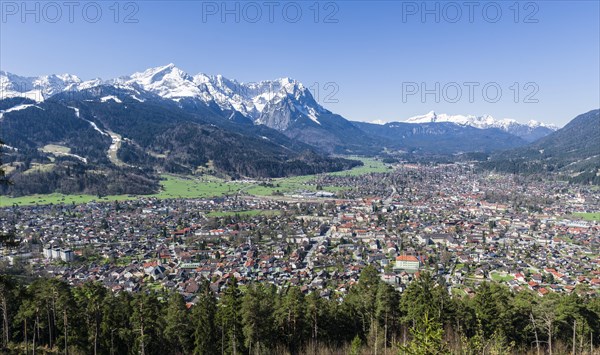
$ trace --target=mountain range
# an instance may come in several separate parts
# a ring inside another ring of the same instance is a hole
[[[53,75],[34,78],[22,77],[5,72],[0,72],[0,94],[2,98],[25,97],[40,102],[60,93],[72,94],[95,88],[116,88],[128,93],[129,97],[140,101],[162,99],[174,102],[181,108],[189,112],[204,114],[207,109],[217,115],[232,121],[265,126],[282,132],[289,137],[309,144],[327,152],[348,153],[362,153],[373,150],[374,142],[350,122],[326,109],[317,103],[308,89],[299,82],[288,78],[245,84],[219,76],[200,74],[192,76],[171,64],[162,67],[153,68],[124,77],[104,81],[100,79],[84,81],[73,75]],[[109,100],[109,94],[99,99]],[[361,143],[357,144],[357,138]]]
[[[533,120],[531,120],[524,124],[520,123],[513,119],[496,119],[489,115],[478,116],[468,115],[459,115],[437,114],[433,111],[424,115],[411,117],[404,122],[409,123],[415,123],[420,124],[424,123],[445,122],[452,123],[463,126],[468,126],[480,129],[485,129],[496,128],[511,134],[522,138],[530,142],[532,142],[557,130],[557,126],[551,124],[547,124]]]
[[[109,86],[129,91],[132,98],[140,100],[149,93],[163,99],[174,101],[182,108],[188,111],[207,108],[218,115],[237,122],[264,125],[282,132],[289,137],[312,145],[327,152],[348,153],[371,153],[381,145],[380,137],[369,137],[351,122],[321,106],[313,97],[309,89],[300,82],[287,78],[251,83],[241,83],[219,75],[213,76],[204,74],[190,75],[172,64],[153,68],[127,76],[108,80],[95,79],[84,82],[76,76],[68,74],[37,77],[24,77],[0,71],[0,98],[25,97],[40,102],[60,92],[74,93],[96,87]],[[556,130],[554,126],[532,121],[522,124],[510,119],[496,120],[489,116],[469,116],[438,114],[431,112],[425,115],[409,118],[405,123],[426,124],[430,127],[436,123],[453,123],[462,127],[468,126],[480,129],[498,129],[523,139],[525,143],[515,141],[509,145],[522,144],[536,140]],[[465,149],[489,148],[470,144]],[[470,130],[468,134],[472,136],[482,132]],[[395,139],[390,144],[395,145]]]
[[[107,193],[136,193],[148,186],[153,190],[158,185],[146,184],[158,172],[195,173],[209,171],[234,177],[274,177],[340,170],[355,166],[360,162],[331,156],[332,153],[347,155],[412,154],[455,154],[469,152],[491,152],[519,147],[555,131],[556,127],[535,122],[520,124],[513,120],[496,120],[489,116],[452,116],[433,113],[383,125],[350,121],[320,105],[302,83],[288,78],[252,83],[241,83],[221,76],[191,75],[171,64],[108,80],[97,79],[84,81],[71,74],[25,77],[0,71],[0,136],[6,144],[4,161],[12,164],[10,171],[18,179],[26,172],[28,180],[32,182],[31,166],[38,167],[37,174],[54,183],[20,192],[82,191],[97,188],[97,171],[121,177],[137,176],[136,182],[118,184],[108,189]],[[75,172],[80,175],[60,183],[59,178]]]

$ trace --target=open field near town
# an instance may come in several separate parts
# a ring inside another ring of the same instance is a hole
[[[492,279],[493,280],[497,282],[505,282],[510,281],[514,279],[514,276],[505,273],[501,273],[493,272],[489,274]]]
[[[0,196],[0,207],[3,207],[17,205],[33,205],[37,204],[41,205],[54,204],[80,204],[95,201],[111,201],[132,199],[133,197],[126,195],[107,196],[99,199],[98,196],[88,195],[67,195],[56,193],[52,193],[54,194],[24,196],[15,198]]]
[[[206,198],[234,194],[241,190],[247,194],[259,196],[270,196],[277,192],[287,193],[299,190],[316,191],[317,185],[309,183],[316,175],[310,175],[273,179],[269,185],[263,185],[255,183],[230,182],[211,176],[204,176],[200,178],[169,175],[163,175],[161,183],[162,189],[159,193],[147,196],[161,199],[178,198]],[[0,196],[0,207],[16,205],[55,204],[80,204],[95,201],[108,202],[134,199],[140,197],[131,195],[113,195],[100,198],[93,195],[67,195],[55,193],[54,194],[25,196],[16,198]],[[363,161],[364,165],[345,171],[328,173],[334,175],[350,175],[355,176],[370,173],[389,171],[385,164],[374,159],[353,157]],[[323,190],[333,192],[343,190],[343,188],[324,186]]]
[[[600,212],[597,212],[593,213],[574,213],[573,216],[577,218],[580,218],[587,221],[600,221]]]
[[[390,171],[390,167],[380,161],[373,159],[369,158],[355,157],[351,157],[351,159],[361,160],[364,165],[349,170],[330,173],[328,175],[347,176],[354,176],[366,174],[371,173],[381,173]]]
[[[273,179],[270,186],[257,185],[244,189],[247,194],[258,196],[269,196],[275,193],[288,193],[300,190],[313,191],[317,191],[317,185],[310,183],[316,175],[301,176]],[[390,169],[383,163],[374,159],[358,157],[350,157],[353,159],[361,160],[364,165],[349,170],[329,173],[326,175],[345,176],[357,176],[371,173],[386,172]],[[330,186],[323,186],[323,191],[334,192],[338,192],[345,188]]]
[[[156,194],[149,196],[163,199],[168,198],[193,198],[216,197],[235,193],[245,186],[245,184],[228,182],[216,178],[202,179],[187,177],[180,177],[168,175],[164,175],[161,183],[162,187],[162,191]]]
[[[243,211],[215,211],[205,214],[209,217],[215,217],[236,216],[236,215],[243,216],[248,216],[267,215],[267,216],[279,214],[281,213],[281,211],[273,210],[247,210]]]
[[[186,178],[168,175],[164,175],[161,184],[163,188],[161,192],[146,197],[155,197],[160,199],[177,198],[194,198],[215,197],[235,193],[245,185],[241,183],[230,183],[214,178],[208,179]],[[113,195],[100,198],[93,195],[67,195],[55,193],[56,194],[26,196],[13,198],[0,196],[0,207],[4,206],[21,205],[48,204],[78,204],[87,203],[93,201],[105,202],[127,200],[138,198],[140,196],[126,195]]]

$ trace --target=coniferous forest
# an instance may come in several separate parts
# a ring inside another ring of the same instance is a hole
[[[600,341],[600,299],[582,297],[575,293],[568,295],[550,294],[542,298],[528,291],[514,293],[504,286],[493,283],[483,283],[477,288],[475,296],[451,297],[443,284],[427,273],[423,273],[401,293],[381,280],[376,269],[370,266],[365,268],[345,298],[323,298],[314,293],[305,294],[297,287],[278,288],[268,284],[238,285],[236,279],[231,276],[225,290],[218,295],[212,292],[208,281],[204,282],[193,302],[186,303],[181,294],[156,291],[115,294],[98,283],[88,282],[73,287],[57,279],[39,278],[26,285],[9,276],[0,276],[1,344],[3,353],[20,354],[520,354],[597,354]]]

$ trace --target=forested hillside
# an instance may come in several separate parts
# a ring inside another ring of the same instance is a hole
[[[574,351],[578,354],[597,353],[600,339],[600,299],[573,294],[564,296],[552,293],[542,298],[529,291],[514,293],[504,286],[484,282],[477,289],[474,298],[448,295],[446,287],[424,272],[401,294],[382,281],[374,268],[368,266],[362,272],[358,283],[350,286],[350,293],[343,299],[336,298],[334,291],[328,299],[313,293],[305,295],[299,287],[290,286],[279,290],[268,284],[239,285],[234,277],[230,278],[225,291],[218,295],[212,293],[209,281],[204,282],[190,304],[180,294],[168,294],[161,291],[147,291],[131,294],[124,292],[115,294],[98,283],[87,282],[72,287],[56,279],[37,279],[27,286],[7,276],[0,276],[0,305],[2,309],[2,348],[8,353],[40,352],[80,354],[408,354],[476,354],[547,353],[564,354]]]
[[[328,156],[306,144],[290,139],[281,133],[267,127],[236,123],[218,116],[206,108],[189,112],[178,107],[170,101],[148,95],[143,103],[128,96],[123,90],[110,87],[98,92],[94,89],[75,94],[59,94],[40,104],[23,98],[0,100],[0,131],[6,146],[0,150],[7,174],[16,185],[0,189],[0,193],[16,196],[57,192],[67,194],[149,194],[158,192],[158,177],[160,173],[196,174],[208,171],[236,179],[245,177],[264,178],[304,175],[349,169],[362,163],[356,161]],[[98,96],[107,94],[112,99],[106,100]]]
[[[577,116],[563,128],[527,146],[495,154],[489,161],[483,164],[486,168],[507,172],[529,174],[536,173],[563,173],[570,182],[581,183],[600,184],[600,110],[596,109]]]

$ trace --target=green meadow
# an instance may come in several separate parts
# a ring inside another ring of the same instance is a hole
[[[316,175],[306,175],[302,176],[290,177],[273,179],[270,183],[274,186],[266,186],[256,185],[243,190],[250,195],[263,196],[272,195],[277,192],[284,193],[288,193],[300,190],[313,191],[317,191],[317,185],[312,183]],[[348,170],[329,173],[325,175],[340,176],[357,176],[372,173],[390,172],[390,168],[383,163],[372,158],[350,157],[352,159],[361,160],[364,166],[359,166]],[[334,192],[344,191],[345,187],[323,186],[323,191]]]
[[[370,158],[354,157],[350,157],[351,159],[360,160],[363,162],[363,166],[356,167],[349,170],[330,173],[327,175],[344,176],[355,176],[367,174],[372,173],[380,173],[389,172],[391,169],[384,163],[380,161]]]
[[[155,197],[160,199],[181,198],[196,198],[217,197],[229,194],[234,194],[246,185],[241,183],[232,183],[212,177],[203,179],[172,176],[163,174],[161,184],[162,188],[160,192],[156,194],[144,196],[122,195],[111,195],[100,198],[94,195],[66,195],[57,193],[45,195],[35,195],[12,198],[13,197],[0,196],[0,207],[19,205],[72,204],[81,204],[91,202],[107,202],[129,200],[141,197]]]
[[[240,183],[228,182],[214,177],[202,178],[202,179],[190,177],[180,177],[168,175],[164,175],[161,182],[162,188],[160,192],[149,196],[161,199],[178,198],[202,198],[236,194],[241,189],[247,185]]]
[[[493,280],[497,282],[506,282],[510,281],[514,279],[514,276],[507,274],[503,274],[495,272],[491,272],[490,275],[492,279]]]
[[[213,211],[206,214],[206,216],[211,217],[223,217],[239,215],[242,216],[255,216],[262,215],[269,216],[279,214],[282,212],[275,210],[246,210],[244,211]]]
[[[572,215],[576,218],[579,218],[588,221],[595,221],[600,222],[600,212],[596,212],[594,213],[575,213]]]
[[[270,196],[277,192],[286,193],[302,190],[317,191],[317,185],[311,182],[317,175],[308,175],[273,179],[268,187],[255,183],[229,182],[213,176],[191,177],[176,176],[164,174],[161,178],[161,191],[156,194],[144,196],[122,195],[113,195],[100,197],[93,195],[66,195],[57,193],[42,195],[35,195],[15,197],[0,196],[0,207],[19,205],[76,204],[82,204],[90,202],[107,202],[129,200],[144,197],[153,197],[161,199],[180,198],[202,198],[217,197],[234,194],[241,192],[256,196]],[[383,163],[374,159],[353,157],[352,158],[362,160],[364,165],[345,171],[330,173],[328,175],[345,176],[356,176],[369,173],[386,172],[390,169]],[[324,191],[334,192],[343,191],[344,187],[323,186]]]

